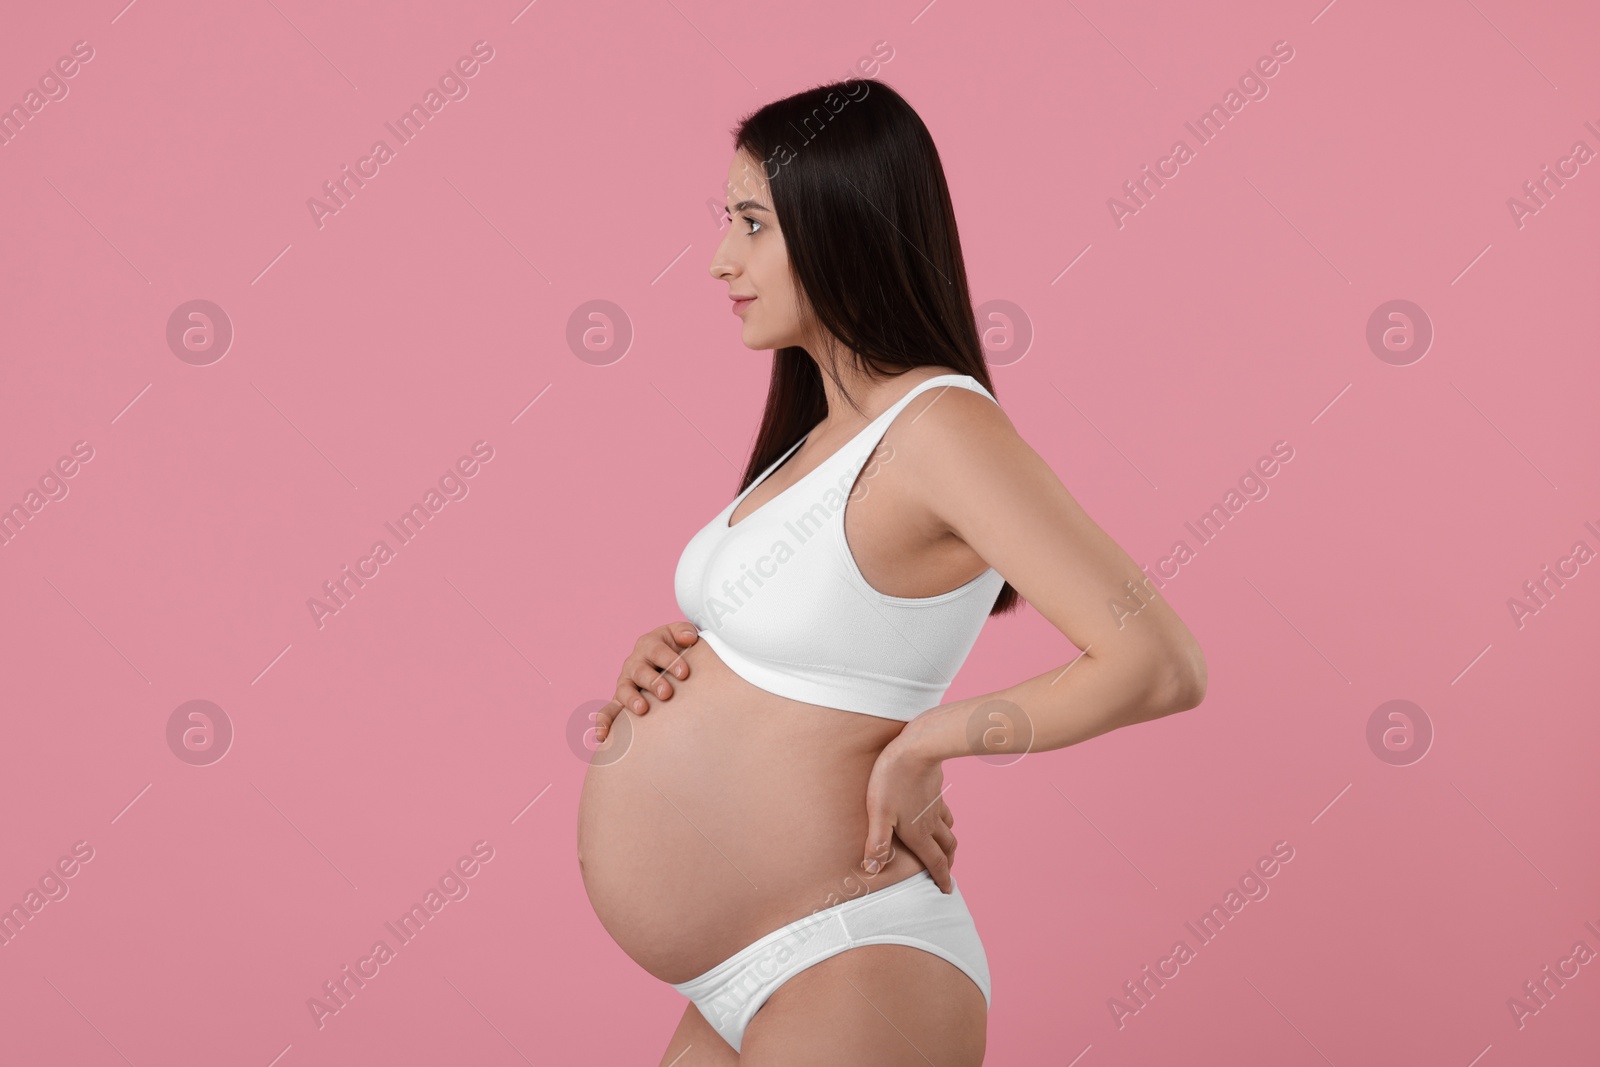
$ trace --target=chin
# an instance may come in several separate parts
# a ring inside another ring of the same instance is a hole
[[[761,328],[745,324],[741,332],[741,342],[748,348],[754,351],[776,351],[782,348],[800,345],[799,341],[791,335],[786,335],[777,331],[769,332]]]

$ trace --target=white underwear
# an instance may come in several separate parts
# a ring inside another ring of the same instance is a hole
[[[737,1052],[744,1032],[754,1015],[782,984],[808,967],[848,949],[862,945],[895,944],[921,948],[950,962],[967,974],[981,990],[987,1005],[991,1000],[991,984],[986,955],[972,917],[953,879],[951,894],[943,894],[925,869],[888,887],[821,910],[765,935],[706,973],[673,987],[693,1001],[708,1023],[720,1033]]]

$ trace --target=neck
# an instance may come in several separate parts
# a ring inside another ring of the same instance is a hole
[[[823,353],[812,357],[818,366],[829,412],[817,428],[826,432],[830,426],[843,426],[858,429],[890,408],[906,390],[907,384],[898,380],[910,373],[918,381],[944,371],[933,368],[907,369],[891,377],[872,378],[854,362],[837,342],[806,347],[807,353]],[[837,373],[855,404],[847,400],[829,372],[830,366]]]

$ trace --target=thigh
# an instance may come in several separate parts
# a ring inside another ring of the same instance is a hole
[[[871,1064],[875,1067],[975,1067],[983,1062],[988,1014],[982,992],[969,976],[946,960],[922,949],[901,945],[866,945],[846,950],[804,970],[782,985],[754,1017],[742,1040],[739,1063],[748,1067],[834,1067],[839,1064]]]
[[[660,1061],[659,1067],[738,1067],[741,1057],[706,1020],[697,1007],[691,1002],[687,1007]]]

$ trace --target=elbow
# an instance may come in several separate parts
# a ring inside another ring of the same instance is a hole
[[[1172,648],[1163,659],[1163,674],[1167,680],[1163,690],[1164,715],[1194,709],[1203,702],[1207,686],[1207,670],[1204,655],[1197,642],[1191,636]]]
[[[1207,683],[1207,672],[1204,657],[1197,642],[1186,634],[1143,651],[1136,662],[1123,664],[1128,682],[1128,698],[1119,725],[1130,725],[1149,721],[1197,707],[1204,699]]]

